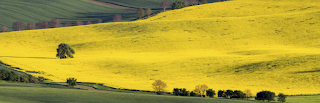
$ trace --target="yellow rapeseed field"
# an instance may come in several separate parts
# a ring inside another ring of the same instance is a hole
[[[15,67],[19,67],[21,71],[35,71],[34,76],[43,76],[55,82],[65,82],[67,78],[72,77],[77,78],[79,82],[94,82],[118,88],[146,90],[152,90],[152,82],[159,79],[168,84],[167,91],[172,92],[172,88],[185,88],[192,91],[197,84],[205,84],[216,91],[229,89],[240,90],[250,89],[254,94],[263,90],[270,90],[277,94],[281,92],[285,94],[309,94],[320,93],[320,0],[232,0],[230,1],[199,5],[176,10],[166,11],[148,19],[131,22],[107,23],[80,26],[49,29],[20,31],[0,33],[0,60]],[[55,57],[56,51],[60,43],[68,43],[75,49],[76,53],[72,59],[59,59]]]

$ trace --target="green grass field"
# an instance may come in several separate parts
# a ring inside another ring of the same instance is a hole
[[[107,92],[109,91],[94,91],[86,90],[72,89],[65,87],[57,87],[57,86],[53,88],[43,84],[31,84],[13,83],[1,82],[0,80],[0,102],[3,103],[11,102],[16,103],[71,103],[69,102],[76,103],[129,103],[127,102],[134,103],[191,103],[206,103],[210,102],[219,103],[260,103],[257,101],[233,100],[224,99],[210,98],[188,97],[171,96],[157,95],[151,95],[135,93]]]
[[[27,0],[29,1],[23,0],[0,0],[0,18],[1,18],[0,22],[0,26],[8,26],[11,32],[13,22],[17,21],[21,21],[27,24],[29,22],[34,22],[34,23],[42,21],[49,21],[54,18],[60,18],[62,22],[69,21],[73,22],[77,20],[86,21],[91,20],[94,24],[98,19],[102,19],[104,23],[105,22],[111,22],[114,15],[118,14],[122,15],[124,21],[129,21],[136,18],[135,10],[120,9],[96,3],[91,2],[84,0]]]

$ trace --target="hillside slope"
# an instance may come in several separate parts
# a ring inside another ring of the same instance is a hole
[[[320,78],[319,74],[320,66],[320,6],[315,4],[320,2],[313,0],[307,0],[303,3],[290,0],[271,1],[265,0],[236,0],[224,2],[208,4],[165,12],[149,19],[132,22],[108,23],[73,27],[1,33],[0,43],[1,51],[0,60],[13,66],[20,67],[22,71],[32,71],[39,72],[32,74],[43,76],[57,82],[63,82],[69,77],[75,77],[81,82],[92,82],[103,83],[108,86],[133,89],[152,90],[151,85],[154,80],[160,79],[167,83],[169,93],[174,88],[186,88],[192,91],[197,84],[206,84],[215,90],[224,89],[242,90],[251,89],[254,94],[262,90],[267,90],[289,94],[307,94],[320,93]],[[55,58],[56,48],[61,43],[68,43],[76,50],[75,58],[62,60]]]

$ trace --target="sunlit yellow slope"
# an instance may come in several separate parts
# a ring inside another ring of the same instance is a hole
[[[287,94],[305,94],[320,93],[320,24],[320,6],[318,0],[306,0],[302,3],[297,0],[235,0],[225,2],[202,5],[164,12],[148,19],[133,22],[107,23],[81,26],[38,30],[34,30],[0,33],[0,60],[15,67],[19,67],[21,71],[34,71],[33,75],[42,76],[56,82],[65,82],[66,78],[73,77],[77,78],[79,82],[90,82],[103,83],[108,86],[131,89],[152,90],[151,83],[158,79],[167,83],[169,93],[174,88],[186,88],[192,91],[197,84],[206,84],[215,90],[224,89],[240,90],[251,89],[254,94],[262,90],[269,90],[277,93],[281,92]],[[74,59],[55,59],[56,49],[60,43],[68,43],[75,49],[76,53]]]

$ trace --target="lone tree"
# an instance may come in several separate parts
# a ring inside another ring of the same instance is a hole
[[[176,9],[180,9],[188,6],[187,5],[185,2],[177,0],[174,4],[173,2],[172,8],[173,10]]]
[[[56,57],[60,57],[60,59],[68,58],[64,55],[66,55],[71,58],[74,58],[72,54],[75,54],[74,48],[73,50],[70,46],[70,45],[63,43],[61,43],[58,47]]]
[[[113,22],[121,22],[122,20],[122,16],[120,15],[114,15],[113,18]]]
[[[283,103],[287,100],[285,100],[287,96],[286,97],[283,93],[279,93],[278,96],[279,97],[278,100],[280,103]]]
[[[145,10],[145,14],[148,16],[150,16],[150,15],[152,12],[151,8],[146,8]]]
[[[12,25],[13,30],[18,31],[25,29],[26,26],[24,25],[26,24],[20,21],[17,21],[13,23],[13,27]]]
[[[78,20],[78,21],[75,22],[75,26],[83,25],[83,22],[82,22]]]
[[[269,91],[262,91],[258,93],[257,94],[255,99],[258,100],[264,100],[262,101],[266,100],[271,101],[276,101],[274,100],[275,94],[276,93]]]
[[[160,93],[165,92],[165,88],[167,87],[166,83],[165,83],[160,80],[156,80],[154,81],[156,82],[152,83],[153,88],[157,93],[158,94],[162,94]]]
[[[144,15],[145,17],[145,13],[144,9],[140,8],[137,10],[137,15],[139,18],[140,20]]]
[[[208,86],[204,84],[200,85],[197,85],[195,88],[194,92],[199,94],[204,97],[205,95],[205,93],[208,88]]]
[[[77,84],[77,79],[73,78],[67,78],[67,82],[69,86],[76,86]]]
[[[161,7],[163,8],[164,12],[166,8],[170,6],[170,3],[168,1],[164,0],[165,1],[161,2]]]
[[[9,30],[7,26],[2,26],[1,31],[4,32],[9,32]]]
[[[65,21],[64,23],[64,27],[67,27],[72,26],[71,22]]]
[[[250,89],[246,89],[244,92],[247,98],[248,101],[248,98],[252,96],[251,90]]]
[[[27,28],[28,30],[32,30],[36,28],[36,27],[35,23],[30,22],[27,24]]]
[[[215,91],[211,89],[208,89],[206,92],[206,94],[208,97],[213,98],[214,96],[215,95],[216,95]]]

